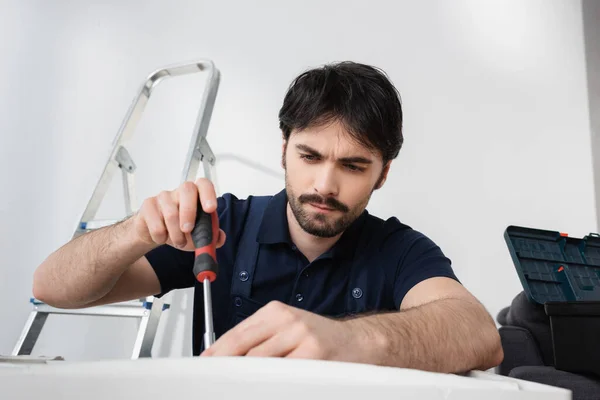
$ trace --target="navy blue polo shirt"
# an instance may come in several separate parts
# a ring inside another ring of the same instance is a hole
[[[457,280],[449,260],[432,240],[393,217],[385,220],[369,214],[367,210],[345,231],[335,245],[311,263],[296,247],[290,238],[286,213],[287,193],[283,190],[274,196],[251,196],[242,200],[229,193],[219,197],[217,211],[221,228],[228,235],[225,245],[217,250],[218,276],[211,286],[213,303],[214,330],[217,338],[269,302],[275,300],[325,316],[338,317],[369,312],[398,310],[406,293],[419,282],[432,277],[447,277]],[[159,297],[175,289],[195,287],[194,310],[193,355],[199,355],[203,348],[202,337],[204,332],[203,285],[196,281],[192,273],[194,258],[193,252],[184,251],[163,244],[145,255],[156,273],[161,286]]]

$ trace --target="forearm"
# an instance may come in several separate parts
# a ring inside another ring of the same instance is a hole
[[[81,307],[100,298],[110,291],[118,279],[130,265],[150,250],[153,246],[138,239],[133,226],[133,219],[129,219],[113,225],[93,231],[72,240],[51,254],[35,271],[33,288],[34,296],[54,306],[64,308],[72,308]]]
[[[355,336],[365,342],[360,346],[366,350],[365,356],[370,363],[439,372],[456,373],[477,369],[486,370],[499,364],[502,359],[502,350],[498,333],[493,321],[485,309],[478,303],[456,299],[446,299],[435,301],[406,311],[372,315],[347,321]]]

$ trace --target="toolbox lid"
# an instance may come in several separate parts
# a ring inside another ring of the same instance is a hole
[[[509,226],[506,230],[504,236],[515,267],[525,293],[530,300],[536,303],[578,301],[600,301],[600,235],[596,233],[591,233],[583,238],[574,238],[565,233],[515,226]]]

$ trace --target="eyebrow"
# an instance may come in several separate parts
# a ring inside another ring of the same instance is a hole
[[[343,157],[338,159],[338,161],[345,163],[372,164],[372,160],[364,157],[358,156],[352,156],[350,157]],[[303,151],[317,157],[322,157],[322,155],[316,150],[306,145],[302,144],[297,144],[296,147],[298,150]]]

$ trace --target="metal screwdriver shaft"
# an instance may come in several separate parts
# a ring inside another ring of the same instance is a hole
[[[212,306],[211,287],[211,283],[209,279],[205,278],[203,282],[204,298],[205,329],[204,340],[204,344],[206,350],[214,343],[215,339],[213,324]]]

